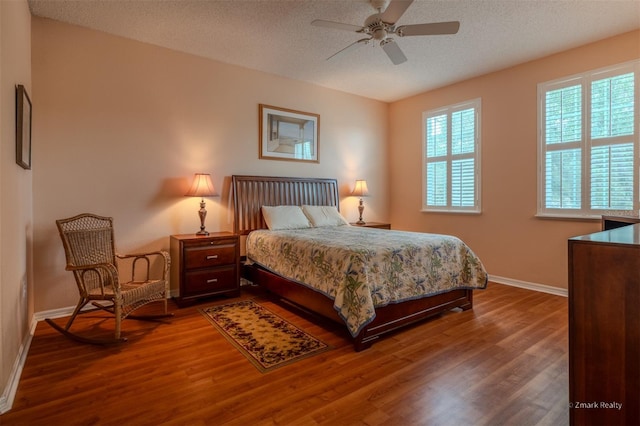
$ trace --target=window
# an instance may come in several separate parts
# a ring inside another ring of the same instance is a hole
[[[423,211],[476,212],[480,212],[480,114],[481,100],[477,99],[471,101],[423,113]]]
[[[640,66],[640,61],[586,73],[557,81],[540,84],[538,88],[539,118],[539,187],[538,214],[546,216],[598,217],[608,212],[627,213],[637,212],[640,206],[638,194],[639,164],[638,114],[636,108],[638,101],[637,85]]]

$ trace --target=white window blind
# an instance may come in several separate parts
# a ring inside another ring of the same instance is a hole
[[[480,212],[479,176],[480,164],[480,99],[463,103],[423,113],[423,211]]]
[[[629,214],[637,211],[640,205],[638,194],[639,163],[638,118],[637,108],[638,92],[637,88],[639,61],[634,62],[539,85],[539,186],[538,215],[583,217],[600,215],[612,212]]]

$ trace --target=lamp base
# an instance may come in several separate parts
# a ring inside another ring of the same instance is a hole
[[[362,198],[360,198],[358,207],[359,215],[359,219],[356,223],[360,225],[364,225],[365,223],[364,219],[363,221],[363,216],[364,206]]]
[[[201,222],[200,231],[197,232],[196,235],[201,236],[208,236],[209,232],[205,230],[205,220],[207,213],[206,209],[205,208],[206,204],[205,203],[204,198],[202,198],[200,204],[199,217]]]

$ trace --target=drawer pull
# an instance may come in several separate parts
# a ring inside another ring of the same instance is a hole
[[[218,255],[209,255],[207,256],[206,257],[207,260],[217,259],[218,257]]]
[[[208,283],[215,283],[219,280],[216,278],[212,279],[208,279],[207,282]]]

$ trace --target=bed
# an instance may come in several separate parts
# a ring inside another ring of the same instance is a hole
[[[305,209],[339,210],[338,180],[325,178],[298,178],[233,175],[232,180],[234,207],[234,231],[244,237],[246,257],[242,273],[245,278],[283,299],[304,309],[323,316],[346,326],[353,339],[355,351],[360,351],[369,347],[384,334],[455,308],[471,309],[473,305],[473,290],[487,287],[487,275],[481,262],[463,242],[452,236],[384,230],[349,226],[309,227],[268,231],[262,206],[301,206]],[[414,268],[425,268],[424,273]],[[408,283],[405,289],[400,283]]]

